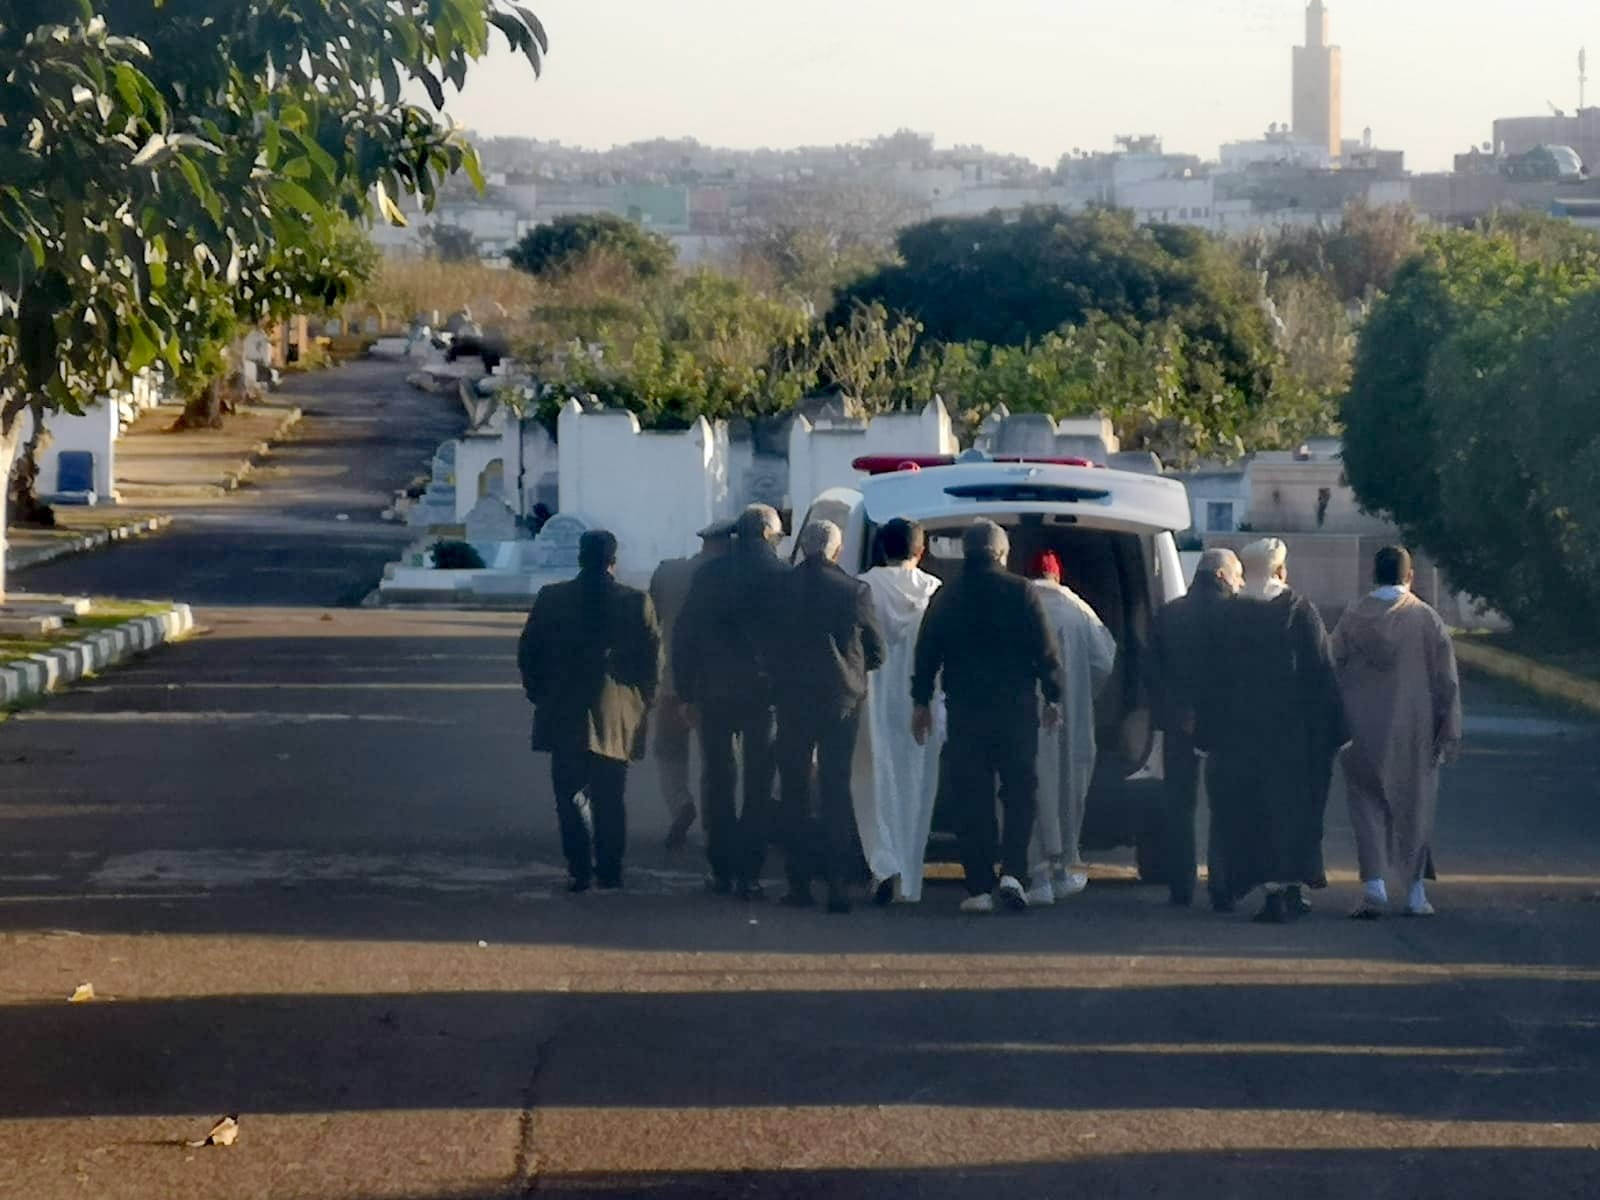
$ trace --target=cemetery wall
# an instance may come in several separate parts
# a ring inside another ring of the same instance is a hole
[[[851,465],[856,458],[869,455],[903,455],[958,454],[960,449],[948,411],[941,400],[935,399],[919,413],[881,415],[867,422],[813,423],[803,416],[796,418],[790,433],[788,467],[790,509],[802,513],[820,493],[830,488],[852,485],[861,475]]]

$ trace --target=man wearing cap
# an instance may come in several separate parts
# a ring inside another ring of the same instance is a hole
[[[1061,651],[1063,674],[1063,720],[1056,730],[1041,738],[1039,750],[1039,806],[1034,851],[1033,885],[1028,895],[1029,906],[1047,905],[1085,891],[1088,878],[1079,843],[1096,759],[1095,699],[1114,670],[1117,650],[1115,640],[1093,608],[1063,583],[1063,567],[1054,550],[1038,554],[1030,573]]]
[[[532,749],[552,753],[551,767],[562,845],[571,877],[569,891],[582,894],[595,882],[603,892],[621,888],[626,825],[624,802],[628,763],[643,757],[646,717],[658,686],[660,650],[659,631],[652,602],[647,594],[616,582],[617,539],[606,530],[584,532],[579,543],[579,575],[573,580],[541,588],[520,638],[518,660],[525,693],[535,707]],[[579,794],[587,794],[593,834],[578,801]]]
[[[754,900],[765,897],[761,879],[776,816],[774,792],[775,775],[774,658],[777,627],[786,604],[782,586],[789,570],[775,552],[783,531],[778,513],[768,505],[750,505],[738,519],[731,553],[703,565],[696,574],[676,624],[672,654],[675,692],[699,727],[702,758],[702,801],[712,893]],[[739,804],[739,760],[743,766],[743,805]]]
[[[648,587],[661,627],[665,657],[655,725],[654,750],[663,795],[671,821],[666,843],[668,850],[682,849],[697,815],[691,789],[689,764],[691,731],[686,705],[677,698],[673,682],[671,647],[678,620],[697,572],[707,562],[725,555],[732,545],[734,521],[717,521],[699,531],[701,550],[695,557],[664,560],[655,571]]]

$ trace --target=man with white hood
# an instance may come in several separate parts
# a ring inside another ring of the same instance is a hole
[[[855,790],[855,813],[862,846],[872,875],[876,903],[917,903],[921,899],[924,861],[937,791],[939,757],[943,741],[942,721],[936,723],[935,735],[920,747],[911,735],[911,677],[916,639],[924,614],[941,581],[919,568],[927,547],[924,529],[913,520],[895,519],[884,525],[877,540],[882,563],[861,576],[870,589],[878,624],[886,643],[886,663],[869,677],[866,727],[872,765],[872,787]]]
[[[1093,608],[1063,583],[1062,563],[1054,551],[1044,551],[1035,561],[1032,578],[1060,647],[1063,669],[1063,719],[1058,728],[1039,739],[1039,805],[1033,857],[1037,863],[1028,897],[1029,906],[1047,905],[1083,893],[1088,881],[1080,845],[1087,798],[1096,762],[1095,699],[1114,669],[1117,649],[1115,640]]]
[[[1244,569],[1245,583],[1240,595],[1250,598],[1272,600],[1282,595],[1287,589],[1287,546],[1282,540],[1268,537],[1254,542],[1240,550],[1240,558]]]

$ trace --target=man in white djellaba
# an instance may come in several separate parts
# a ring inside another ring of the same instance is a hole
[[[920,902],[923,882],[923,861],[930,832],[937,789],[939,758],[944,738],[943,721],[937,721],[933,737],[919,747],[912,735],[911,673],[917,636],[927,607],[941,580],[919,568],[926,549],[926,535],[918,523],[896,518],[883,526],[877,543],[885,565],[874,567],[861,576],[871,591],[877,619],[887,646],[886,663],[869,677],[865,748],[870,749],[873,786],[854,790],[854,803],[858,830],[874,884],[874,898],[878,904]]]
[[[1039,805],[1032,858],[1037,862],[1028,899],[1030,907],[1050,904],[1083,892],[1087,886],[1087,872],[1079,844],[1097,753],[1094,700],[1113,672],[1117,650],[1115,640],[1093,608],[1062,582],[1063,572],[1059,557],[1051,550],[1038,556],[1031,574],[1060,647],[1064,678],[1061,726],[1039,739]]]

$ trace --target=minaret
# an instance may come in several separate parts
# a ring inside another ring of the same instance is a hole
[[[1327,147],[1330,158],[1338,159],[1342,152],[1342,51],[1330,42],[1331,20],[1323,0],[1311,0],[1306,11],[1306,45],[1294,49],[1293,131],[1297,140]]]

